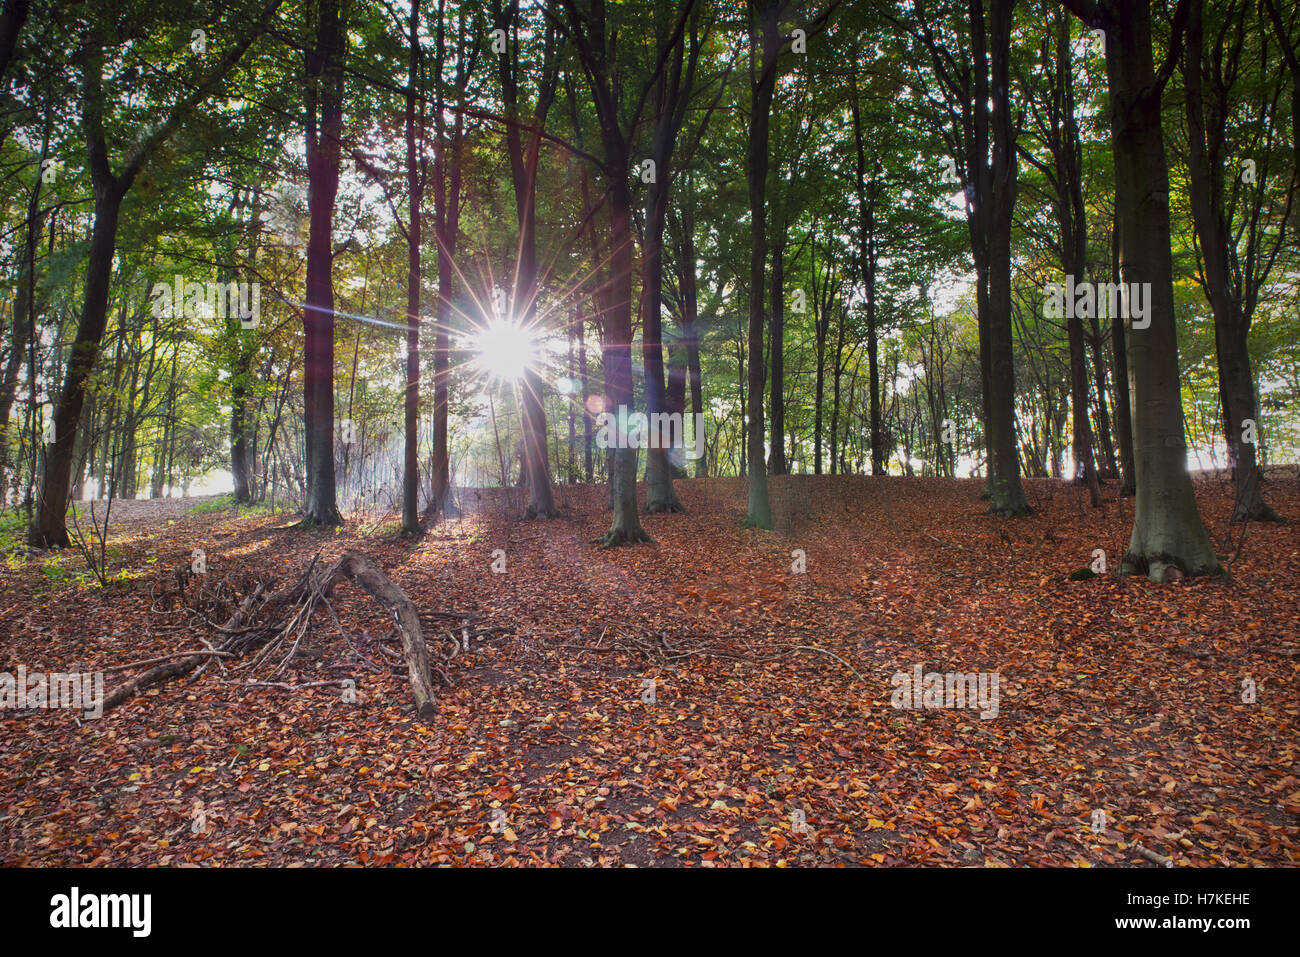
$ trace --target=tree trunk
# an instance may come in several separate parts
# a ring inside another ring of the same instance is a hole
[[[855,143],[856,192],[859,216],[859,269],[863,283],[867,318],[867,340],[870,386],[871,467],[873,475],[885,475],[880,400],[880,382],[878,368],[878,342],[875,293],[877,248],[875,230],[875,200],[880,186],[875,178],[868,184],[866,176],[866,146],[863,135],[856,77],[850,77],[851,99],[850,103]]]
[[[1096,427],[1094,434],[1099,448],[1095,450],[1100,478],[1110,480],[1118,478],[1119,472],[1114,444],[1112,438],[1110,416],[1107,403],[1106,369],[1103,351],[1103,336],[1099,320],[1095,312],[1091,319],[1091,333],[1088,338],[1092,362],[1093,386],[1096,397]]]
[[[552,49],[554,33],[548,29],[546,40],[547,50],[532,120],[534,131],[525,145],[520,134],[517,79],[519,71],[517,24],[518,0],[512,0],[505,12],[497,9],[493,24],[502,29],[516,28],[516,35],[498,55],[499,73],[506,113],[506,137],[512,175],[519,232],[517,269],[510,302],[512,319],[522,327],[531,330],[535,321],[539,274],[536,251],[536,185],[542,129],[555,93],[557,64]],[[529,518],[551,518],[558,514],[554,501],[549,464],[546,421],[542,395],[543,381],[532,369],[527,369],[521,383],[521,425],[523,436],[522,479],[527,483],[529,499],[525,514]]]
[[[0,382],[0,467],[7,466],[9,447],[9,423],[20,370],[26,356],[26,349],[30,336],[34,334],[36,277],[35,270],[36,251],[41,241],[42,219],[40,215],[40,200],[42,176],[38,173],[32,186],[27,209],[25,240],[21,249],[21,259],[17,276],[17,287],[12,314],[12,347],[7,357]],[[41,150],[42,162],[47,150],[44,143]]]
[[[1280,516],[1262,499],[1256,452],[1258,430],[1253,373],[1248,347],[1251,318],[1244,306],[1241,282],[1249,282],[1250,276],[1234,277],[1231,246],[1235,241],[1226,209],[1223,169],[1231,164],[1225,153],[1229,90],[1204,63],[1203,0],[1191,0],[1184,60],[1188,130],[1190,197],[1193,219],[1202,254],[1205,293],[1213,312],[1221,401],[1227,449],[1235,486],[1234,520],[1280,520]],[[1204,91],[1206,79],[1213,85],[1208,102]]]
[[[1011,229],[1017,189],[1017,165],[1010,107],[1009,77],[1010,37],[1014,0],[991,0],[989,18],[992,114],[991,119],[992,150],[988,253],[989,300],[988,339],[988,364],[990,483],[990,511],[1002,515],[1020,515],[1030,512],[1023,490],[1015,439],[1015,393],[1011,309]]]
[[[109,291],[120,207],[128,184],[121,179],[97,176],[91,244],[87,263],[83,307],[53,417],[54,441],[47,447],[43,472],[34,515],[27,537],[28,543],[37,548],[65,547],[70,544],[64,520],[68,506],[77,430],[89,383],[98,356],[99,346],[107,324]]]
[[[1082,150],[1075,113],[1073,69],[1069,44],[1070,20],[1067,14],[1059,13],[1056,24],[1054,62],[1048,63],[1053,81],[1049,102],[1050,144],[1054,162],[1056,191],[1055,204],[1060,236],[1063,271],[1077,282],[1084,282],[1087,265],[1087,222],[1083,194]],[[1101,507],[1101,496],[1097,472],[1094,462],[1090,423],[1083,319],[1072,305],[1067,309],[1067,333],[1070,357],[1070,382],[1072,433],[1073,482],[1087,486],[1092,507]],[[1053,458],[1054,472],[1058,462]]]
[[[577,326],[578,368],[581,390],[584,443],[583,466],[584,481],[592,484],[594,477],[592,418],[587,402],[589,394],[589,378],[586,345],[586,323],[581,306],[578,311]]]
[[[306,151],[308,186],[309,231],[306,268],[304,375],[304,420],[306,445],[307,495],[303,523],[328,526],[342,524],[336,501],[334,451],[334,309],[332,223],[339,181],[342,126],[343,63],[347,33],[339,11],[340,0],[318,0],[318,31],[316,48],[307,55],[307,81],[305,89],[308,121]]]
[[[767,481],[763,400],[766,373],[763,350],[766,255],[767,251],[766,192],[769,158],[770,111],[774,93],[781,39],[779,28],[781,0],[771,0],[762,11],[759,27],[762,32],[761,50],[751,22],[751,59],[761,58],[760,71],[751,81],[751,124],[747,162],[748,189],[751,218],[750,292],[748,334],[748,454],[749,478],[747,524],[770,530],[772,523]],[[751,0],[751,18],[755,5]]]
[[[683,343],[686,353],[688,381],[691,399],[690,406],[694,427],[702,427],[703,417],[702,378],[699,346],[700,336],[698,321],[698,295],[697,286],[693,181],[687,176],[687,193],[683,200],[683,210],[681,218],[681,243],[678,253],[678,272],[682,306]],[[707,455],[701,455],[694,463],[695,477],[700,478],[707,476]],[[703,443],[703,437],[692,436],[697,443]]]
[[[784,344],[785,319],[784,306],[784,261],[787,238],[783,223],[778,232],[772,250],[771,310],[769,325],[769,360],[771,368],[770,407],[771,412],[770,435],[769,472],[774,475],[787,475],[787,457],[785,439],[785,407]]]
[[[654,95],[656,110],[651,146],[655,175],[647,187],[642,266],[642,350],[647,410],[653,424],[654,416],[674,412],[667,399],[664,369],[661,313],[662,301],[664,236],[672,172],[671,165],[677,138],[684,121],[699,51],[698,39],[692,31],[689,57],[685,57],[686,43],[683,36],[671,37],[670,7],[663,5],[656,8],[655,32],[658,49],[667,51],[667,56],[656,77]],[[656,447],[659,443],[653,440],[647,450],[646,471],[646,511],[651,513],[682,512],[683,508],[673,488],[670,449]],[[661,430],[652,427],[650,433],[655,440],[661,437]]]
[[[253,499],[251,480],[252,463],[248,446],[248,434],[249,424],[248,405],[249,387],[252,375],[252,352],[244,346],[239,333],[239,323],[235,320],[231,334],[235,338],[236,364],[232,377],[230,434],[231,450],[231,468],[234,488],[233,493],[235,502],[243,504],[251,503]]]
[[[448,430],[450,365],[450,321],[454,310],[452,299],[454,292],[454,258],[458,235],[461,171],[460,143],[463,120],[461,112],[456,112],[450,141],[448,137],[443,95],[446,52],[445,19],[439,16],[435,27],[434,96],[434,226],[438,279],[438,296],[435,309],[433,434],[429,468],[430,482],[430,497],[425,514],[433,519],[446,515],[450,490]]]
[[[1167,165],[1163,140],[1161,106],[1162,83],[1158,83],[1152,57],[1149,0],[1136,0],[1104,7],[1107,63],[1111,100],[1111,119],[1123,282],[1146,284],[1149,327],[1132,330],[1126,346],[1133,389],[1133,439],[1137,495],[1134,528],[1121,569],[1126,573],[1145,573],[1156,582],[1171,579],[1170,568],[1187,575],[1222,572],[1199,514],[1187,468],[1173,297]]]
[[[1127,349],[1128,334],[1122,317],[1113,317],[1111,321],[1112,361],[1112,374],[1115,390],[1115,414],[1114,419],[1121,479],[1119,493],[1122,498],[1136,496],[1136,472],[1132,433],[1133,418],[1131,409],[1132,383],[1129,368]],[[1117,283],[1121,281],[1119,228],[1118,211],[1112,233],[1112,256],[1111,273],[1112,281]]]
[[[591,15],[585,17],[572,5],[566,5],[571,43],[575,43],[589,81],[603,145],[602,171],[606,180],[610,222],[607,282],[602,285],[609,291],[599,296],[602,327],[603,370],[605,377],[605,411],[617,417],[622,410],[632,410],[634,395],[631,343],[632,329],[632,281],[635,268],[629,181],[630,167],[629,140],[623,129],[614,64],[614,36],[607,36],[604,4],[594,6]],[[636,503],[636,448],[621,447],[609,450],[612,526],[599,541],[603,548],[651,540],[640,524]],[[593,246],[598,243],[592,230]]]
[[[420,0],[411,0],[409,18],[409,77],[405,100],[405,135],[409,216],[407,231],[408,257],[407,298],[407,352],[404,406],[404,445],[402,489],[402,533],[411,537],[419,533],[418,495],[419,355],[419,325],[421,305],[421,208],[424,184],[423,137],[424,123],[420,121],[418,137],[415,104],[420,78],[421,49],[419,36]]]

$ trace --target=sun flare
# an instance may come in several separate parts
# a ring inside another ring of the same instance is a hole
[[[513,320],[498,319],[492,321],[478,333],[475,341],[476,361],[481,370],[495,379],[511,381],[521,379],[534,363],[536,356],[536,344],[529,330]]]

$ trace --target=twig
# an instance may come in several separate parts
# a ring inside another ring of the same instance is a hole
[[[234,657],[234,653],[213,649],[211,650],[181,651],[161,656],[143,660],[106,667],[104,671],[116,671],[155,664],[192,655],[205,655],[225,657]]]
[[[245,681],[225,681],[221,683],[243,687],[258,687],[273,688],[290,691],[309,688],[333,686],[334,687],[347,687],[351,681],[355,685],[355,679],[333,679],[309,682],[298,684],[249,680]]]
[[[939,544],[962,551],[968,551],[964,546],[943,541],[928,533],[922,533],[927,537]]]
[[[1144,858],[1155,863],[1165,867],[1172,867],[1173,863],[1172,858],[1161,855],[1156,852],[1149,849],[1140,844],[1134,844],[1133,849]]]
[[[815,646],[801,645],[796,645],[790,650],[811,650],[825,654],[837,660],[855,674],[858,678],[865,686],[867,684],[866,679],[850,664],[839,656],[825,649],[819,648]]]

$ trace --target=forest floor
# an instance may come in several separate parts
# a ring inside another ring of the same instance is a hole
[[[0,672],[104,671],[105,693],[132,671],[110,667],[200,647],[220,634],[176,596],[194,548],[206,551],[206,576],[189,578],[189,595],[225,596],[204,609],[215,623],[260,579],[294,580],[319,551],[323,562],[351,547],[371,555],[420,608],[429,645],[448,657],[463,620],[481,633],[448,661],[433,720],[418,721],[404,673],[394,673],[379,647],[398,648],[392,620],[353,583],[342,584],[278,682],[356,679],[355,704],[335,685],[286,690],[245,684],[234,662],[144,693],[94,720],[70,710],[0,711],[0,862],[11,865],[357,864],[1161,866],[1300,864],[1297,679],[1300,663],[1300,541],[1295,523],[1229,528],[1231,489],[1220,476],[1197,481],[1202,509],[1231,578],[1161,585],[1115,575],[1133,518],[1131,499],[1088,510],[1083,491],[1047,479],[1027,482],[1034,515],[1009,521],[985,515],[978,480],[798,476],[773,480],[774,531],[741,529],[746,491],[742,480],[678,481],[685,514],[642,517],[655,544],[603,551],[590,544],[608,525],[605,487],[557,486],[560,519],[522,522],[516,490],[466,494],[477,507],[412,544],[396,536],[393,519],[351,522],[335,533],[292,528],[293,517],[172,501],[124,503],[110,535],[111,586],[94,585],[77,554],[0,557]],[[968,707],[895,709],[893,675],[922,671],[998,674],[997,716]],[[1275,477],[1265,495],[1281,514],[1300,520],[1300,479]],[[1077,582],[1069,574],[1089,564],[1104,549],[1110,573]],[[505,572],[493,573],[494,549],[504,549]]]

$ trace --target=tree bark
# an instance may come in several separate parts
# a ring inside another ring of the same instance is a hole
[[[1023,490],[1015,438],[1015,394],[1011,310],[1011,229],[1017,189],[1017,165],[1010,107],[1009,72],[1011,26],[1014,0],[989,0],[989,24],[992,113],[991,117],[992,161],[990,169],[988,267],[988,363],[990,482],[990,511],[1002,515],[1020,515],[1030,512]],[[982,107],[985,100],[977,98],[977,106]]]
[[[39,203],[43,178],[38,171],[30,192],[26,221],[26,230],[17,277],[17,286],[12,314],[11,349],[6,359],[0,384],[0,481],[3,481],[2,470],[8,465],[10,417],[20,371],[26,356],[26,347],[34,335],[36,268],[36,251],[41,241],[42,220]],[[42,145],[41,156],[43,162],[47,148],[49,131],[47,126],[45,141]]]
[[[1069,45],[1069,16],[1061,13],[1056,25],[1054,62],[1048,64],[1053,81],[1049,105],[1050,145],[1055,167],[1056,213],[1060,233],[1063,271],[1079,282],[1085,281],[1087,266],[1087,224],[1083,193],[1082,149],[1075,113],[1073,70]],[[1087,486],[1092,507],[1100,507],[1102,503],[1097,470],[1094,463],[1092,434],[1090,423],[1083,319],[1071,305],[1067,318],[1067,334],[1070,358],[1073,482]]]
[[[1121,477],[1119,494],[1122,498],[1136,496],[1136,472],[1132,433],[1132,384],[1129,369],[1127,349],[1127,333],[1124,320],[1118,316],[1111,319],[1112,363],[1112,374],[1115,390],[1115,414],[1114,419]],[[1118,211],[1112,233],[1112,252],[1111,279],[1118,284],[1121,279]]]
[[[342,126],[343,62],[346,46],[346,29],[340,10],[340,0],[317,0],[318,17],[316,47],[307,53],[304,95],[307,102],[306,156],[308,183],[309,232],[306,262],[306,293],[303,317],[305,334],[304,363],[304,422],[306,446],[307,491],[303,523],[328,526],[342,524],[336,500],[334,450],[334,309],[332,223],[339,182]]]
[[[788,473],[785,437],[785,404],[784,341],[785,323],[784,294],[785,248],[788,240],[782,223],[772,248],[771,295],[769,330],[770,343],[768,348],[771,371],[770,397],[769,401],[771,414],[770,433],[769,473],[773,475],[784,475]]]
[[[856,78],[850,77],[851,98],[850,102],[855,144],[856,195],[859,215],[859,244],[858,263],[864,291],[867,323],[867,341],[870,389],[871,468],[873,475],[885,475],[878,363],[878,342],[875,288],[876,284],[877,248],[875,225],[875,201],[880,186],[874,176],[869,184],[866,175],[866,146],[864,139]]]
[[[1168,70],[1158,76],[1153,63],[1149,0],[1129,0],[1097,6],[1093,25],[1105,29],[1122,276],[1124,283],[1146,283],[1150,326],[1132,330],[1126,345],[1133,388],[1133,437],[1137,494],[1134,527],[1121,569],[1125,573],[1146,573],[1153,582],[1222,571],[1198,511],[1187,467],[1173,297],[1168,177],[1161,119],[1161,97]],[[1175,14],[1174,47],[1180,42],[1178,25],[1186,6],[1184,0]]]
[[[683,200],[683,209],[680,221],[681,233],[677,267],[681,298],[683,335],[682,340],[686,355],[692,422],[698,428],[703,421],[702,376],[700,356],[700,334],[698,314],[698,296],[696,270],[696,258],[693,184],[688,173],[688,191]],[[707,476],[707,455],[703,455],[694,462],[695,477],[700,478]],[[696,438],[696,442],[702,442],[703,438]]]
[[[766,193],[769,159],[770,114],[774,93],[781,42],[778,19],[783,5],[781,0],[771,0],[761,10],[759,23],[753,23],[757,0],[750,0],[751,61],[758,61],[759,69],[755,75],[751,68],[751,124],[747,160],[748,193],[751,217],[751,246],[749,283],[747,456],[749,472],[747,524],[770,530],[772,521],[767,479],[763,404],[766,373],[763,348],[766,256],[767,252]]]
[[[404,433],[402,495],[402,533],[412,537],[419,533],[418,494],[419,487],[418,462],[419,376],[419,330],[422,276],[421,261],[421,209],[424,185],[423,122],[419,122],[417,134],[416,98],[421,79],[420,0],[411,0],[408,25],[409,68],[405,104],[405,136],[409,214],[407,230],[408,260],[407,293],[406,377],[404,401]]]

